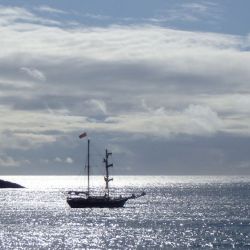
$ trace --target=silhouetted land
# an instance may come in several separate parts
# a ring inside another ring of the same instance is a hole
[[[8,181],[0,180],[0,188],[24,188],[24,187],[18,184],[14,183]]]

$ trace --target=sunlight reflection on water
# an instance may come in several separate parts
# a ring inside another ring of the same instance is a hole
[[[30,188],[24,189],[0,189],[0,249],[83,249],[87,248],[98,249],[140,249],[144,247],[148,249],[185,248],[210,248],[229,249],[234,247],[239,248],[250,248],[250,218],[249,214],[250,202],[249,194],[250,190],[250,177],[200,177],[194,176],[184,177],[114,176],[117,180],[112,186],[112,192],[117,194],[136,193],[146,190],[147,195],[138,199],[128,201],[124,208],[110,209],[70,209],[66,202],[65,191],[72,188],[80,187],[85,184],[81,177],[71,176],[13,176],[0,179],[11,180]],[[94,192],[100,190],[103,184],[103,177],[97,176],[96,180],[102,182],[93,187]]]

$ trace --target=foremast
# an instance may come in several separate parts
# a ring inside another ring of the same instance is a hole
[[[112,167],[113,167],[113,163],[110,164],[109,162],[109,158],[112,154],[113,153],[109,152],[108,151],[106,148],[105,155],[105,159],[104,157],[103,161],[105,164],[106,176],[105,174],[104,179],[106,183],[106,184],[105,188],[107,192],[106,194],[108,198],[109,196],[109,182],[113,180],[113,178],[109,178],[109,168]]]
[[[107,193],[106,194],[108,198],[109,196],[109,182],[114,180],[112,179],[114,178],[110,178],[109,175],[109,168],[112,167],[113,167],[113,163],[109,163],[109,157],[113,154],[110,152],[108,152],[107,148],[105,151],[105,158],[103,160],[105,164],[105,174],[104,179],[106,183],[105,188]],[[87,144],[87,179],[87,196],[90,196],[90,139],[88,139]]]

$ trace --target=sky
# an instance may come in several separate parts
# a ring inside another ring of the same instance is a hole
[[[250,1],[246,0],[203,1],[183,0],[129,0],[125,1],[115,0],[34,1],[26,0],[0,1],[0,175],[37,174],[82,174],[86,158],[86,138],[79,140],[78,135],[86,131],[91,141],[91,160],[94,174],[103,169],[101,161],[106,147],[113,152],[114,169],[111,171],[116,174],[169,175],[241,175],[250,174],[250,27]]]

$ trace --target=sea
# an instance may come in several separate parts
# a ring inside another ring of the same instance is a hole
[[[127,201],[124,208],[97,208],[71,209],[66,202],[68,190],[84,190],[86,186],[86,178],[79,176],[0,176],[0,179],[11,181],[23,185],[26,189],[0,189],[0,249],[109,249],[250,249],[250,176],[115,176],[110,191],[113,196],[136,194],[146,191],[146,195],[137,199]],[[91,193],[103,193],[104,180],[102,176],[92,176],[91,181]]]

